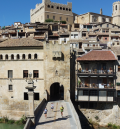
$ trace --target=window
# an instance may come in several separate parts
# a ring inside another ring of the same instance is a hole
[[[22,59],[25,59],[25,54],[23,54],[22,57]]]
[[[55,20],[55,16],[53,16],[53,20]]]
[[[34,59],[37,59],[37,54],[34,54]]]
[[[33,70],[33,78],[38,78],[39,76],[39,71],[37,70]]]
[[[34,93],[34,100],[39,100],[39,93]],[[26,92],[24,92],[24,100],[29,100],[28,95],[28,93]]]
[[[28,93],[26,92],[24,92],[24,100],[28,100]]]
[[[107,40],[107,38],[104,39]]]
[[[118,65],[118,72],[120,72],[120,65]]]
[[[99,26],[102,27],[102,24]]]
[[[89,44],[86,45],[89,47]]]
[[[11,57],[12,61],[14,59],[14,55],[12,53]]]
[[[62,7],[60,7],[60,10],[62,10]]]
[[[47,19],[49,19],[49,15],[47,15]]]
[[[83,90],[83,94],[84,96],[89,95],[89,91],[87,90]]]
[[[120,97],[120,91],[117,91],[117,97]]]
[[[13,70],[8,70],[8,78],[13,78]]]
[[[20,59],[20,57],[18,53],[17,55],[17,59]]]
[[[28,78],[28,70],[23,70],[23,78]]]
[[[52,8],[54,8],[53,4],[51,7]]]
[[[91,90],[90,92],[90,96],[98,96],[97,90]]]
[[[64,43],[66,43],[66,38],[64,38]]]
[[[50,5],[48,5],[48,8],[50,8]]]
[[[71,9],[68,10],[71,11]]]
[[[66,8],[66,11],[68,11],[68,8]]]
[[[60,20],[62,20],[62,17],[60,17]]]
[[[68,21],[68,18],[66,18],[66,21]]]
[[[59,6],[57,6],[57,9],[59,9]]]
[[[0,55],[0,59],[3,59],[3,57],[4,56]]]
[[[33,27],[29,27],[29,29],[33,29]]]
[[[116,11],[117,9],[117,4],[116,6]]]
[[[109,24],[107,24],[107,27],[109,27]]]
[[[64,10],[65,10],[64,6],[63,9]]]
[[[53,25],[52,27],[52,31],[58,31],[58,25]]]
[[[8,60],[8,55],[5,55],[5,59]]]
[[[95,47],[95,44],[93,44],[93,47]]]
[[[79,24],[74,24],[74,28],[79,28]]]
[[[110,91],[109,90],[107,96],[109,97],[113,97],[114,96],[114,92]]]
[[[31,54],[29,54],[28,57],[28,59],[31,59]]]
[[[116,44],[119,45],[119,43]]]
[[[13,91],[13,86],[11,85],[9,85],[8,88],[9,91]]]
[[[118,60],[120,61],[120,56],[118,56]]]
[[[34,93],[34,100],[39,100],[39,93]]]

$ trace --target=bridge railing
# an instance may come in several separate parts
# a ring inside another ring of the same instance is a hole
[[[75,118],[78,129],[82,129],[79,117],[77,113],[71,100],[72,99],[67,99],[67,100],[69,103],[72,111],[74,115],[74,119]],[[70,96],[70,91],[68,91],[68,96]]]
[[[40,102],[40,104],[36,107],[36,109],[34,110],[35,118],[32,119],[30,118],[28,118],[26,123],[24,127],[24,129],[30,129],[31,126],[33,126],[35,123],[34,123],[39,111],[41,110],[42,107],[45,103],[46,102],[46,99],[44,99]],[[33,120],[34,119],[34,120]],[[33,121],[34,121],[34,122]]]

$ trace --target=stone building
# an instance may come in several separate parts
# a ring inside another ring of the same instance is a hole
[[[34,97],[35,101],[35,106],[37,106],[44,97],[48,100],[52,100],[56,99],[57,100],[62,99],[67,100],[69,96],[67,96],[67,91],[70,90],[70,47],[69,43],[59,43],[59,40],[57,41],[50,40],[49,42],[43,42],[30,38],[25,38],[21,39],[9,39],[0,43],[0,67],[1,65],[0,74],[0,108],[0,116],[7,116],[10,118],[18,119],[23,115],[27,115],[28,113],[28,97],[27,90],[26,88],[28,79],[28,75],[31,71],[32,75],[32,78],[34,82],[34,86],[36,86]]]
[[[113,3],[113,7],[112,16],[103,15],[102,10],[101,8],[100,13],[100,14],[95,13],[91,12],[90,12],[76,16],[75,19],[74,23],[86,24],[91,23],[96,23],[109,22],[113,24],[119,25],[120,27],[120,1],[115,2]]]
[[[72,12],[72,3],[68,2],[67,5],[56,3],[54,3],[49,0],[42,0],[42,3],[38,4],[36,4],[36,8],[35,9],[31,9],[30,12],[30,20],[32,23],[37,22],[41,22],[41,23],[45,22],[46,19],[53,19],[55,21],[66,21],[68,23],[72,24],[74,20],[74,14]]]

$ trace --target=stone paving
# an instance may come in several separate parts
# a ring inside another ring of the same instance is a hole
[[[32,129],[77,129],[77,127],[75,121],[75,120],[72,113],[70,109],[70,106],[68,102],[60,101],[55,101],[53,102],[54,106],[54,110],[52,112],[51,107],[51,102],[48,102],[46,107],[47,107],[48,110],[47,117],[46,119],[42,110],[41,116],[40,114],[38,117],[39,119],[37,120],[36,127],[29,128]],[[61,115],[60,108],[62,104],[64,108],[63,117],[62,119]]]

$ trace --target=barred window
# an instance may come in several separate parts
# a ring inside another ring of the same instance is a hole
[[[37,70],[33,70],[33,78],[38,78],[39,76],[39,71]]]
[[[27,78],[28,76],[28,70],[23,70],[23,78]]]

